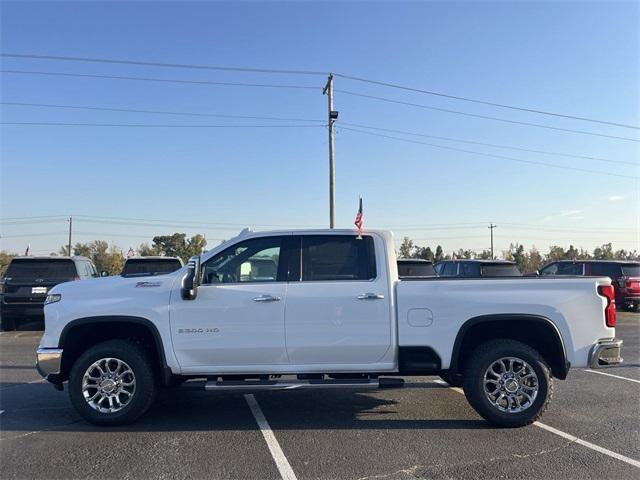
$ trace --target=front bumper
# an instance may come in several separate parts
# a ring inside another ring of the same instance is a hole
[[[623,362],[623,358],[621,356],[621,352],[623,341],[622,339],[600,339],[591,349],[589,355],[589,368],[599,368],[608,365],[615,365]]]
[[[63,350],[54,348],[37,348],[37,361],[36,366],[39,373],[47,380],[53,383],[60,383],[61,366]]]

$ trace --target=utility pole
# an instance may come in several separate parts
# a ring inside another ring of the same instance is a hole
[[[72,217],[69,217],[69,228],[68,247],[68,255],[71,256],[72,256],[72,250],[71,252],[72,244]]]
[[[333,74],[330,73],[326,84],[322,93],[327,95],[328,99],[328,120],[329,142],[329,222],[329,226],[332,230],[335,226],[335,174],[334,151],[334,123],[338,117],[338,112],[333,110]]]
[[[491,252],[491,259],[493,260],[495,259],[494,254],[494,248],[493,233],[493,229],[498,227],[496,226],[498,225],[494,225],[492,222],[489,227],[491,235],[491,248],[490,246]]]

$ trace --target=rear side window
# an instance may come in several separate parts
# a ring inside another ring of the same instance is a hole
[[[345,281],[370,280],[376,278],[376,268],[373,238],[369,236],[365,236],[360,239],[354,236],[344,235],[326,235],[322,236],[302,236],[302,281]]]
[[[618,279],[621,275],[621,269],[619,264],[611,263],[590,263],[591,271],[591,276],[606,276],[612,279]]]
[[[176,259],[147,259],[149,260],[141,259],[130,259],[127,260],[123,269],[122,275],[133,275],[156,274],[169,273],[177,270],[181,268],[181,263]]]
[[[73,280],[77,275],[75,264],[71,259],[67,260],[51,260],[29,259],[18,259],[11,262],[6,273],[6,277],[18,280],[34,280],[38,279],[49,280]]]
[[[398,262],[398,271],[399,277],[425,277],[436,276],[436,272],[434,267],[431,263],[413,262]]]
[[[481,276],[486,277],[507,277],[522,276],[522,273],[518,269],[516,265],[506,264],[490,264],[488,265],[483,265],[481,268]]]
[[[636,264],[638,265],[623,265],[622,268],[622,272],[623,276],[628,277],[640,277],[640,264]]]
[[[465,277],[478,277],[481,275],[480,270],[480,264],[473,262],[463,262],[459,264],[460,276]]]
[[[583,275],[583,263],[555,263],[546,267],[541,271],[541,275],[570,275],[579,276]]]

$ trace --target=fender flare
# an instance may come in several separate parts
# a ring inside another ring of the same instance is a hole
[[[167,363],[162,338],[156,326],[149,320],[143,317],[120,315],[106,315],[104,316],[98,316],[84,317],[73,320],[65,325],[60,335],[58,343],[58,348],[63,349],[68,333],[75,327],[83,325],[106,323],[131,323],[143,326],[149,330],[153,336],[155,349],[157,355],[160,362],[159,366],[161,371],[162,381],[166,384],[173,374]]]
[[[547,317],[541,315],[527,314],[514,314],[502,313],[500,314],[490,314],[473,317],[464,322],[460,328],[456,336],[453,347],[449,371],[455,374],[459,374],[459,361],[461,353],[461,349],[465,336],[471,327],[482,323],[500,321],[531,321],[544,324],[553,330],[562,352],[562,360],[558,370],[554,372],[557,377],[561,379],[565,379],[570,368],[570,362],[568,362],[565,344],[562,336],[556,324]]]

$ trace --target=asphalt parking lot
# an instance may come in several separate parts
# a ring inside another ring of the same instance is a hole
[[[623,366],[598,370],[604,375],[573,368],[567,381],[557,382],[556,395],[541,424],[521,429],[501,429],[490,427],[470,408],[461,392],[441,384],[431,377],[409,379],[414,388],[369,391],[337,390],[282,392],[262,392],[247,396],[239,393],[204,392],[195,383],[160,395],[152,410],[137,424],[124,428],[98,428],[84,422],[73,410],[66,394],[43,382],[34,368],[34,351],[41,333],[36,331],[0,332],[0,478],[271,478],[428,479],[451,478],[638,478],[640,471],[640,314],[618,313],[618,336],[625,340]]]

